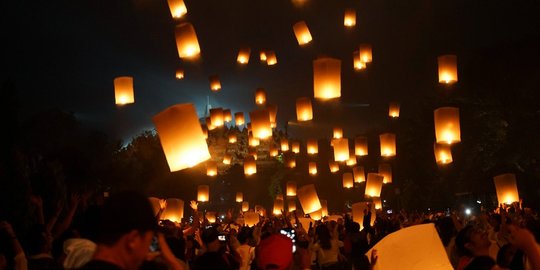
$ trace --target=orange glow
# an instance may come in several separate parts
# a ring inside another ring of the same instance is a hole
[[[334,158],[335,161],[347,161],[349,158],[349,150],[348,139],[346,138],[343,138],[339,139],[335,139],[333,140]]]
[[[297,120],[300,121],[308,121],[313,119],[313,113],[311,101],[309,98],[305,97],[301,97],[296,100],[296,106]]]
[[[381,192],[384,179],[384,176],[379,174],[373,173],[368,173],[367,181],[366,182],[365,195],[371,197],[380,197]]]
[[[438,57],[438,65],[439,83],[450,84],[454,83],[458,81],[457,60],[457,59],[456,55],[443,55]]]
[[[349,158],[346,162],[346,165],[349,166],[355,166],[357,163],[356,156],[351,154],[350,153]]]
[[[193,26],[189,23],[183,23],[175,27],[175,34],[178,54],[181,59],[188,60],[197,59],[200,54],[200,48],[195,30]]]
[[[284,210],[284,200],[282,199],[275,199],[274,201],[273,214],[276,215],[281,215]]]
[[[296,210],[296,203],[295,198],[289,198],[287,199],[288,205],[288,211],[291,212]]]
[[[363,166],[353,167],[353,172],[354,182],[357,183],[361,183],[366,181],[365,175],[365,171]]]
[[[305,214],[309,214],[321,209],[322,207],[317,194],[314,184],[311,184],[303,186],[297,190],[297,194],[298,200],[299,200]]]
[[[355,155],[360,156],[367,156],[368,154],[368,146],[367,137],[361,136],[359,136],[355,138]]]
[[[289,144],[287,139],[285,138],[281,138],[280,143],[281,147],[281,151],[284,152],[290,151],[289,150]]]
[[[258,105],[264,105],[266,102],[266,94],[264,89],[262,88],[258,88],[255,92],[255,103]]]
[[[249,48],[241,48],[239,51],[237,58],[237,62],[240,64],[248,64],[250,57],[251,49]]]
[[[210,113],[211,125],[216,127],[220,127],[224,125],[224,118],[223,109],[221,108],[212,108],[214,109],[210,109]]]
[[[218,75],[213,75],[209,77],[210,87],[212,91],[217,91],[221,90],[221,84]]]
[[[271,157],[275,157],[277,156],[279,152],[278,153],[278,148],[275,146],[271,145],[269,148],[269,153]]]
[[[396,156],[396,141],[395,134],[389,133],[384,133],[386,134],[382,134],[379,136],[380,140],[380,148],[381,156],[386,157],[392,157]]]
[[[371,216],[370,223],[373,227],[375,220],[376,217],[374,205],[373,203],[363,202],[357,202],[359,203],[354,203],[352,206],[352,215],[353,221],[359,223],[362,231],[363,227],[364,211],[365,210],[371,211],[372,215]]]
[[[264,109],[261,109],[250,112],[251,126],[252,131],[255,138],[261,139],[265,139],[272,136],[272,130],[270,122],[270,116],[268,110]]]
[[[305,21],[301,21],[294,24],[293,29],[294,32],[299,45],[303,45],[307,44],[312,41],[312,37],[310,33],[309,29]]]
[[[252,227],[258,224],[259,222],[259,214],[255,212],[247,212],[243,214],[244,218],[244,224],[249,227]]]
[[[236,126],[240,126],[245,124],[245,122],[244,113],[242,112],[237,112],[234,114],[235,122]]]
[[[216,221],[216,213],[214,212],[206,212],[205,217],[208,221],[210,223],[215,223]]]
[[[322,214],[321,212],[322,217],[324,217],[328,216],[328,208],[327,204],[328,206],[327,200],[320,200],[321,205],[322,209],[321,207]]]
[[[223,117],[224,121],[228,123],[228,122],[232,121],[232,114],[230,109],[224,109],[223,112]]]
[[[267,60],[267,56],[265,51],[260,51],[260,61],[266,62]]]
[[[436,142],[439,143],[453,144],[461,141],[460,134],[459,108],[451,107],[441,107],[434,111],[435,130],[436,136]]]
[[[277,59],[276,55],[274,51],[267,51],[266,54],[266,59],[267,65],[273,65],[277,64]]]
[[[389,116],[393,118],[398,118],[400,113],[400,104],[395,102],[391,102],[389,105]]]
[[[122,105],[134,103],[133,77],[125,76],[123,77],[118,77],[114,79],[115,97],[115,103],[118,105]]]
[[[440,144],[434,143],[434,150],[435,158],[437,163],[442,165],[452,163],[453,161],[451,150],[451,148],[449,144]]]
[[[371,44],[360,44],[359,47],[359,53],[361,61],[365,63],[371,63],[372,61],[372,48]]]
[[[318,221],[322,219],[322,208],[320,209],[309,214],[309,215],[313,220]]]
[[[201,202],[205,202],[209,201],[209,186],[207,185],[199,185],[197,191],[197,201]]]
[[[375,209],[377,210],[382,209],[382,201],[380,197],[373,197],[372,199],[374,206]]]
[[[286,157],[285,160],[285,164],[288,168],[292,168],[291,169],[296,167],[296,159],[293,157]]]
[[[236,195],[236,202],[242,202],[243,200],[243,193],[241,192],[237,192]]]
[[[318,152],[318,141],[315,139],[308,139],[307,142],[307,153],[311,155],[317,154]]]
[[[354,27],[356,24],[356,10],[352,9],[346,9],[344,15],[344,26],[349,27]]]
[[[384,184],[392,183],[392,169],[390,165],[391,164],[381,163],[378,168],[378,174],[384,176],[383,183]]]
[[[300,143],[298,142],[292,142],[291,144],[292,152],[296,154],[298,154],[300,151]]]
[[[508,173],[500,175],[494,177],[494,182],[495,184],[498,201],[499,204],[511,204],[514,202],[519,202],[519,196],[517,187],[517,183],[516,179],[515,174]]]
[[[178,70],[177,68],[175,75],[176,79],[180,79],[179,80],[184,78],[184,70],[179,68]]]
[[[352,173],[343,173],[342,178],[343,184],[343,188],[353,188],[354,186],[353,176]]]
[[[353,68],[357,71],[363,70],[367,67],[365,61],[364,63],[360,57],[360,55],[359,51],[354,51],[353,54]]]
[[[333,161],[329,161],[329,166],[330,172],[334,173],[339,171],[339,164],[337,162]]]
[[[231,133],[228,135],[228,139],[229,143],[236,143],[237,141],[237,135],[235,133]]]
[[[309,162],[308,166],[309,168],[309,174],[314,175],[318,174],[317,173],[317,166],[316,162]]]
[[[257,173],[256,162],[253,156],[246,156],[244,159],[244,174],[248,176]]]
[[[268,110],[270,118],[271,128],[275,128],[276,126],[276,122],[277,112],[278,108],[277,105],[271,104],[266,104],[266,109]]]
[[[242,212],[245,212],[249,211],[249,202],[245,201],[243,201],[242,204]]]
[[[343,129],[340,127],[334,127],[333,130],[333,138],[335,139],[339,139],[343,138]]]
[[[251,135],[249,135],[248,138],[248,142],[249,146],[255,147],[260,145],[260,141],[259,139],[254,137]]]
[[[297,189],[297,185],[296,182],[292,181],[288,181],[286,184],[286,196],[296,196]]]
[[[213,161],[207,161],[206,165],[207,169],[207,176],[216,176],[217,174],[217,163]]]
[[[171,14],[173,18],[177,19],[182,17],[187,13],[187,9],[183,0],[168,0],[168,3]]]
[[[341,60],[327,57],[322,57],[313,61],[313,71],[314,93],[314,97],[325,100],[329,99],[338,98],[341,96]]]
[[[223,159],[223,163],[227,165],[230,165],[232,160],[232,156],[229,154],[225,154]]]
[[[162,221],[163,220],[169,220],[174,222],[179,223],[181,222],[184,215],[184,201],[179,199],[174,198],[170,198],[166,200],[166,207],[163,212],[161,216]]]

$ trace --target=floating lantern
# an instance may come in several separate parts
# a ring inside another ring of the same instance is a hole
[[[384,176],[379,174],[373,173],[368,173],[368,177],[366,182],[365,195],[371,197],[380,197],[380,195],[384,179]]]
[[[327,200],[320,200],[321,205],[321,209],[322,213],[321,212],[322,217],[324,217],[328,216],[328,205]]]
[[[327,99],[338,98],[341,96],[341,60],[327,57],[323,57],[317,59],[313,61],[314,89],[314,97],[325,100]]]
[[[223,118],[224,122],[225,122],[229,123],[228,122],[232,121],[232,114],[230,109],[224,109],[223,112]]]
[[[329,168],[330,172],[334,173],[339,171],[339,164],[337,162],[333,161],[329,161]]]
[[[234,114],[235,122],[236,126],[240,126],[245,124],[245,122],[244,113],[242,112],[237,112]]]
[[[266,211],[264,207],[260,205],[255,205],[254,210],[256,211],[254,212],[261,216],[265,216]]]
[[[214,161],[208,161],[206,162],[207,176],[216,176],[217,174],[217,163]]]
[[[183,23],[175,27],[175,34],[178,54],[180,58],[186,60],[195,59],[199,57],[200,53],[200,48],[195,30],[192,24],[188,23]]]
[[[260,61],[264,62],[268,61],[267,60],[266,52],[264,51],[260,51],[259,55],[260,57]]]
[[[266,102],[266,94],[264,89],[262,88],[257,88],[255,92],[255,103],[258,105],[264,105]]]
[[[288,212],[291,212],[296,211],[296,203],[295,198],[288,198],[287,200],[288,208]]]
[[[317,173],[317,166],[316,162],[309,162],[308,164],[309,170],[309,174],[314,175],[318,174]]]
[[[371,63],[372,61],[372,48],[371,44],[360,44],[359,47],[359,53],[361,61],[365,63]]]
[[[456,55],[443,55],[438,57],[438,65],[439,83],[451,84],[457,82],[458,80],[457,63],[457,59]]]
[[[236,143],[237,141],[237,135],[235,133],[231,133],[228,135],[228,139],[229,143]]]
[[[352,173],[343,173],[342,177],[343,187],[344,188],[353,188],[354,186],[354,182]]]
[[[392,183],[392,169],[390,165],[391,164],[384,163],[380,163],[378,167],[378,174],[382,175],[384,177],[383,181],[383,185],[384,184]]]
[[[207,130],[213,130],[217,127],[216,126],[212,124],[210,116],[209,118],[208,116],[205,120],[207,128],[209,129]]]
[[[283,194],[277,194],[276,197],[277,198],[275,199],[284,200],[284,198]]]
[[[364,225],[363,221],[365,216],[363,211],[371,211],[371,216],[370,223],[373,227],[375,220],[376,215],[375,213],[375,209],[373,204],[368,202],[359,202],[352,205],[352,209],[353,221],[359,223],[362,231],[363,227],[364,229],[363,223]]]
[[[216,213],[214,212],[209,212],[211,211],[207,212],[206,211],[205,217],[208,221],[210,223],[215,223],[216,221]]]
[[[252,175],[256,173],[257,172],[256,163],[254,157],[250,156],[246,156],[244,159],[244,172],[246,176]]]
[[[461,142],[460,132],[459,108],[451,107],[442,107],[435,110],[434,113],[436,140],[437,143],[442,143],[451,144]]]
[[[236,202],[243,202],[243,193],[241,192],[237,192],[236,195]]]
[[[309,214],[322,208],[314,185],[310,184],[308,185],[303,186],[297,190],[297,196],[303,209],[304,213]]]
[[[354,9],[348,8],[350,9],[346,9],[344,13],[344,26],[349,27],[354,27],[356,24],[356,10]]]
[[[349,158],[349,150],[348,139],[346,138],[343,138],[339,139],[335,139],[333,140],[334,158],[335,161],[347,161]]]
[[[249,146],[255,147],[260,145],[260,141],[259,139],[254,137],[250,134],[248,137],[248,142]]]
[[[209,110],[210,114],[211,124],[212,126],[219,127],[223,126],[224,123],[223,110],[222,108],[213,108]]]
[[[179,223],[181,222],[184,215],[184,201],[179,199],[171,198],[170,198],[166,200],[166,207],[163,212],[161,216],[162,221],[163,220],[169,220],[174,222]]]
[[[266,54],[266,59],[267,65],[273,65],[277,64],[277,59],[276,55],[274,51],[267,51]]]
[[[256,226],[259,222],[259,214],[255,212],[247,212],[243,214],[244,218],[244,224],[249,227],[251,227]]]
[[[155,217],[158,214],[161,209],[161,207],[160,203],[161,199],[154,197],[149,197],[148,199],[150,202],[152,206],[154,215]]]
[[[210,158],[210,154],[208,150],[208,146],[199,121],[195,108],[192,104],[178,104],[168,108],[153,117],[153,121],[157,132],[171,172],[194,166],[201,162],[205,161]]]
[[[308,139],[306,144],[307,146],[307,153],[311,155],[317,154],[318,152],[318,141],[315,139]]]
[[[274,128],[276,127],[276,123],[277,111],[277,105],[271,104],[267,104],[266,107],[267,111],[268,110],[270,118],[271,127]]]
[[[367,137],[361,136],[357,136],[355,139],[355,155],[360,156],[364,156],[368,155],[368,146]]]
[[[333,138],[335,139],[339,139],[343,138],[343,129],[340,127],[334,127],[333,130]]]
[[[374,206],[374,208],[377,210],[382,209],[382,202],[380,197],[376,197],[372,198],[372,199]]]
[[[286,157],[285,160],[285,164],[288,168],[292,168],[291,169],[296,167],[296,162],[295,158],[291,156],[292,157]]]
[[[240,64],[248,64],[250,57],[251,49],[249,48],[241,48],[239,51],[237,58],[237,62]]]
[[[310,218],[316,221],[317,221],[321,220],[323,216],[322,215],[322,208],[309,214]]]
[[[396,102],[391,102],[389,105],[389,116],[392,118],[397,118],[399,117],[400,109],[400,104]]]
[[[304,21],[300,21],[293,25],[293,30],[294,32],[299,45],[304,45],[312,41],[312,37],[309,30],[309,29]]]
[[[286,152],[289,151],[289,144],[287,139],[285,138],[281,138],[280,141],[281,150],[282,152]]]
[[[499,204],[511,204],[514,202],[519,202],[519,198],[516,179],[515,174],[508,173],[506,174],[502,174],[494,177],[494,181],[496,189],[498,201]]]
[[[275,157],[279,154],[278,149],[276,146],[272,145],[269,148],[269,153],[271,157]]]
[[[183,0],[168,0],[168,3],[169,7],[172,17],[176,19],[180,18],[187,13],[187,9]]]
[[[313,224],[314,224],[313,220],[309,218],[302,217],[298,217],[298,220],[300,224],[297,224],[297,226],[302,226],[303,229],[307,232],[308,232],[310,227],[310,223]]]
[[[208,139],[208,130],[206,126],[201,126],[201,128],[203,132],[204,138],[207,139]]]
[[[292,181],[288,181],[286,184],[286,196],[296,196],[297,187],[296,182]]]
[[[449,144],[442,144],[434,143],[434,151],[435,157],[437,164],[441,164],[442,165],[452,163],[453,161],[451,150],[451,148]]]
[[[300,143],[298,142],[292,142],[291,144],[291,148],[293,153],[298,154],[300,151]]]
[[[363,166],[357,166],[359,167],[354,167],[353,170],[354,182],[357,183],[361,183],[366,181],[365,176],[365,171]]]
[[[225,154],[223,159],[223,163],[227,165],[230,165],[232,160],[232,156],[229,154]]]
[[[180,80],[184,78],[184,70],[179,68],[178,70],[177,68],[175,75],[176,79],[179,79]]]
[[[249,202],[245,201],[243,201],[242,204],[242,212],[246,212],[249,211]]]
[[[313,119],[313,114],[311,101],[309,98],[305,97],[301,97],[296,100],[296,107],[297,119],[299,122],[302,121],[308,121]]]
[[[250,112],[251,126],[254,138],[265,139],[272,136],[272,130],[270,122],[270,118],[268,110],[264,109],[261,109]]]
[[[213,75],[209,77],[210,87],[212,91],[219,91],[221,89],[221,85],[220,80],[218,75]]]
[[[198,188],[197,197],[197,201],[202,202],[208,202],[209,200],[209,186],[207,185],[199,185]]]
[[[275,199],[274,201],[273,214],[276,215],[281,215],[284,210],[284,200],[282,199]]]
[[[361,60],[359,51],[354,51],[353,54],[353,66],[354,70],[359,71],[364,69],[367,67],[365,62],[364,62]]]
[[[118,105],[123,105],[127,104],[134,103],[133,77],[125,76],[121,77],[118,77],[114,79],[115,96],[115,103]]]
[[[395,134],[390,133],[380,134],[380,146],[381,156],[386,157],[392,157],[396,155],[396,141]]]
[[[355,166],[357,163],[356,156],[351,154],[350,153],[349,158],[346,162],[346,165],[349,166]]]

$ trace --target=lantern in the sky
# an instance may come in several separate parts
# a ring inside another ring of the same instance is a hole
[[[186,60],[195,59],[199,57],[200,53],[200,48],[195,30],[192,24],[188,23],[183,23],[175,27],[175,34],[178,54],[180,58]]]
[[[396,102],[390,102],[389,107],[389,116],[392,118],[398,118],[400,113],[400,104]]]
[[[282,152],[286,152],[289,151],[289,144],[287,139],[285,138],[281,138],[280,141],[281,150]]]
[[[291,169],[296,167],[296,160],[293,156],[289,156],[284,158],[284,162],[286,166],[286,167],[291,168]]]
[[[232,114],[230,109],[223,109],[223,118],[224,122],[225,122],[229,123],[228,122],[232,121]]]
[[[304,213],[308,214],[318,210],[322,208],[315,188],[314,184],[311,184],[303,186],[297,190],[297,196],[303,209]]]
[[[270,118],[271,127],[274,128],[278,125],[276,124],[277,110],[277,105],[273,104],[266,104],[266,109],[268,110]]]
[[[451,84],[457,82],[458,80],[457,63],[457,59],[456,55],[443,55],[438,57],[438,67],[439,83]]]
[[[232,160],[232,156],[229,154],[225,154],[223,159],[223,163],[227,165],[230,165]]]
[[[300,45],[304,45],[310,42],[311,42],[312,38],[308,27],[305,21],[300,21],[293,25],[293,29],[297,40],[299,44]]]
[[[176,19],[180,18],[187,13],[187,9],[183,0],[168,0],[168,3],[169,7],[172,17]]]
[[[371,44],[365,44],[365,43],[359,45],[359,53],[361,61],[365,63],[371,63],[372,61],[372,48]]]
[[[286,184],[286,196],[296,196],[297,187],[296,182],[292,181],[288,181]]]
[[[237,58],[237,62],[240,64],[248,64],[250,57],[251,49],[248,47],[244,48],[241,48],[239,51]]]
[[[346,162],[346,165],[349,166],[355,166],[357,163],[356,156],[352,154],[351,155],[350,153],[349,158]]]
[[[453,161],[451,150],[451,146],[448,144],[442,144],[434,143],[434,151],[436,162],[437,164],[441,164],[442,165],[452,163]]]
[[[242,202],[243,200],[243,193],[241,192],[237,192],[236,195],[236,202]]]
[[[180,68],[179,67],[176,71],[175,76],[176,79],[180,79],[179,80],[184,78],[184,70]]]
[[[279,153],[279,152],[277,147],[273,145],[270,145],[269,148],[269,155],[272,157],[276,157]]]
[[[179,199],[171,198],[170,198],[166,200],[166,207],[163,212],[161,216],[162,221],[163,220],[169,220],[178,223],[180,223],[183,217],[184,213],[184,201]]]
[[[276,197],[277,198],[275,199],[284,200],[284,198],[283,194],[277,194]]]
[[[355,139],[355,155],[360,156],[364,156],[368,155],[368,146],[367,137],[363,136],[357,136]]]
[[[254,111],[250,112],[251,126],[254,138],[255,137],[261,139],[265,139],[272,136],[272,130],[270,122],[270,118],[268,110],[264,109],[259,109]]]
[[[365,195],[371,197],[380,197],[381,192],[384,179],[384,176],[376,173],[368,173],[367,181],[366,182]]]
[[[327,200],[320,200],[322,213],[322,217],[324,217],[328,216],[328,204]]]
[[[217,127],[213,125],[211,121],[211,117],[206,117],[205,120],[206,125],[209,131],[210,130],[213,130]],[[207,138],[207,135],[206,136]]]
[[[337,162],[333,161],[329,161],[329,168],[330,172],[334,173],[339,171],[339,164]]]
[[[205,217],[208,221],[210,223],[215,223],[216,221],[216,213],[211,211],[207,212],[206,211]]]
[[[317,166],[316,162],[309,162],[308,164],[309,174],[314,175],[318,174],[317,173]]]
[[[224,123],[223,110],[222,108],[213,108],[209,110],[210,114],[210,117],[212,126],[219,127],[223,126]]]
[[[255,92],[255,103],[258,105],[264,105],[266,102],[266,93],[264,89],[262,88],[257,88]]]
[[[322,215],[322,206],[321,209],[320,209],[309,214],[310,218],[316,221],[317,221],[321,220],[323,216]]]
[[[354,27],[356,24],[356,11],[355,9],[349,8],[350,9],[346,9],[344,13],[344,26],[349,27]]]
[[[284,200],[282,199],[277,199],[277,197],[274,201],[273,212],[274,215],[281,215],[284,210]]]
[[[210,154],[208,148],[195,108],[192,104],[180,104],[169,107],[152,118],[171,172],[180,170],[197,165],[199,163],[205,161],[210,158]]]
[[[517,187],[517,183],[516,179],[515,174],[508,173],[500,175],[494,177],[494,181],[496,189],[498,201],[499,204],[511,204],[514,202],[519,202],[519,196]]]
[[[264,62],[268,61],[267,60],[266,52],[264,51],[260,51],[259,55],[260,61]]]
[[[437,143],[443,143],[450,144],[457,143],[461,141],[460,131],[459,108],[451,107],[442,107],[435,110],[434,113],[436,140]]]
[[[315,139],[307,139],[307,144],[306,142],[307,148],[307,153],[311,155],[317,154],[318,152],[318,141]]]
[[[347,161],[349,158],[349,148],[348,139],[346,138],[343,138],[339,139],[335,139],[333,140],[334,158],[335,161]]]
[[[212,91],[219,91],[221,89],[221,85],[220,80],[218,75],[212,75],[209,77],[210,87]]]
[[[244,172],[247,176],[255,174],[257,171],[256,166],[256,162],[253,156],[246,156],[244,159]]]
[[[255,147],[260,145],[260,141],[259,139],[254,137],[250,134],[248,137],[248,142],[249,146]]]
[[[390,165],[391,164],[384,163],[380,163],[378,167],[378,174],[382,175],[384,177],[383,181],[383,185],[384,184],[392,183],[392,169]]]
[[[296,210],[296,202],[295,198],[287,198],[288,212],[291,212]]]
[[[313,117],[312,104],[310,99],[306,97],[301,97],[296,100],[296,107],[297,119],[299,122],[302,121],[308,121],[313,119]]]
[[[242,204],[241,209],[242,207],[242,212],[246,212],[249,211],[249,202],[245,201],[243,201]]]
[[[134,103],[133,77],[125,76],[121,77],[118,77],[114,79],[115,96],[115,103],[118,105],[123,105],[127,104]]]
[[[231,133],[228,135],[228,139],[229,143],[236,143],[237,141],[237,135],[235,133]]]
[[[267,65],[273,65],[277,64],[277,59],[276,55],[274,51],[267,51],[266,54],[266,61]]]
[[[201,202],[205,202],[209,201],[209,186],[207,185],[199,185],[197,191],[197,201]]]
[[[205,139],[208,139],[208,130],[206,126],[202,126],[201,124],[201,128],[203,132],[203,134]]]
[[[244,224],[249,227],[252,227],[258,224],[259,222],[259,214],[255,212],[247,212],[243,214],[244,218]]]
[[[359,71],[364,69],[367,67],[365,62],[362,61],[360,57],[360,52],[358,51],[354,51],[353,54],[353,66],[354,70]]]
[[[237,112],[234,114],[235,122],[236,126],[240,126],[245,124],[245,122],[244,113],[242,112]]]
[[[327,99],[338,98],[341,96],[341,60],[327,57],[323,57],[317,59],[313,61],[313,71],[314,93],[314,97],[325,100]]]
[[[343,129],[340,127],[334,127],[333,130],[333,138],[335,139],[339,139],[343,138]]]
[[[296,142],[292,142],[291,145],[291,149],[293,153],[298,154],[300,151],[300,143],[295,141]]]
[[[396,155],[396,141],[395,134],[391,133],[384,133],[379,136],[380,138],[380,148],[381,156],[386,157],[392,157]]]
[[[206,162],[207,176],[216,176],[217,174],[217,163],[214,161],[208,161]]]
[[[353,188],[354,186],[354,182],[352,173],[346,172],[348,173],[343,173],[342,177],[343,187],[344,188]]]
[[[375,197],[371,199],[373,200],[372,201],[374,205],[374,208],[377,210],[382,209],[382,201],[380,197]]]
[[[365,176],[365,171],[363,166],[358,166],[353,168],[353,172],[354,182],[357,183],[365,182],[366,181]]]

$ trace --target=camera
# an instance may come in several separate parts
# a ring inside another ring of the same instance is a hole
[[[221,234],[219,235],[218,236],[218,240],[221,241],[227,241],[226,236],[225,234]]]
[[[152,241],[149,248],[150,252],[158,252],[160,250],[159,247],[159,242],[157,236],[153,236]]]

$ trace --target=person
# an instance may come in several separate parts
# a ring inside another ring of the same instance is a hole
[[[331,233],[327,225],[323,224],[316,227],[316,237],[317,241],[313,247],[317,254],[317,261],[320,268],[329,270],[334,269],[340,269],[339,259],[340,255],[339,247],[343,247],[343,242],[338,240],[337,229],[337,225],[335,222],[331,222],[334,226],[334,231],[335,232]]]
[[[288,237],[282,234],[274,233],[262,239],[256,249],[256,257],[257,265],[260,269],[267,270],[271,269],[274,270],[282,270],[289,269],[293,261],[293,251],[292,253],[293,244],[292,240]]]
[[[0,242],[1,246],[5,245],[6,249],[9,246],[8,241],[10,242],[11,248],[11,253],[4,250],[0,250],[0,270],[8,269],[8,261],[6,255],[10,253],[14,254],[13,259],[13,265],[12,269],[19,270],[27,270],[27,260],[23,249],[10,223],[6,221],[0,221],[0,231],[4,237],[10,240]]]
[[[481,256],[489,256],[489,252],[491,244],[491,242],[488,238],[488,233],[480,228],[472,225],[468,225],[458,232],[455,239],[455,243],[457,252],[460,257],[458,265],[456,270],[462,270],[470,263],[473,258]]]
[[[212,269],[221,270],[225,270],[234,269],[224,257],[222,252],[222,245],[219,239],[220,234],[216,227],[212,226],[211,227],[204,229],[200,236],[201,241],[203,246],[204,252],[194,260],[191,269],[198,270]],[[199,231],[195,232],[199,234]]]
[[[237,238],[240,244],[236,249],[236,251],[239,255],[241,258],[241,265],[239,269],[242,270],[249,270],[251,266],[251,264],[255,256],[255,248],[249,245],[247,240],[251,237],[252,231],[249,227],[242,227],[239,232]]]

